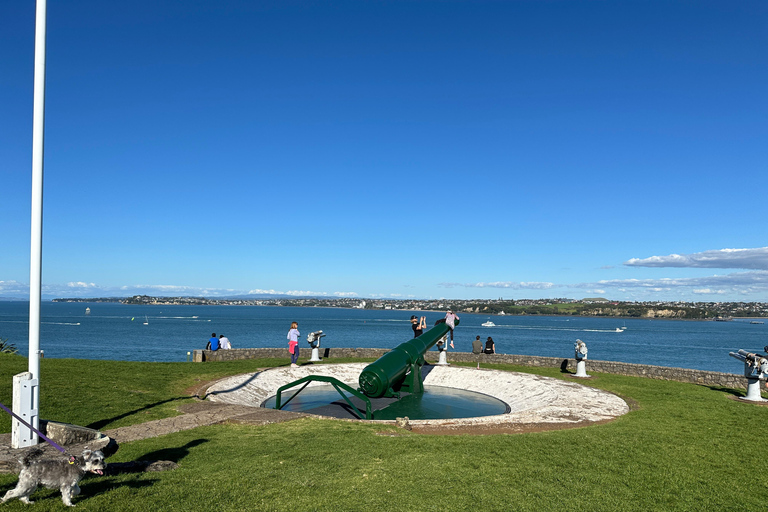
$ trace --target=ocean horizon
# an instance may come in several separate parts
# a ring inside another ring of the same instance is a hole
[[[161,362],[186,361],[188,352],[203,348],[213,332],[227,336],[235,348],[287,347],[286,335],[292,321],[298,321],[301,334],[300,345],[304,357],[310,356],[306,336],[313,331],[323,330],[322,347],[391,348],[411,338],[410,315],[426,316],[429,327],[445,313],[427,311],[371,310],[319,307],[244,306],[127,305],[116,303],[82,303],[42,302],[40,347],[47,358],[66,358]],[[556,316],[492,316],[460,312],[461,322],[455,332],[455,351],[469,352],[475,336],[492,337],[499,353],[572,358],[575,339],[581,339],[587,343],[590,359],[695,369],[740,374],[744,365],[727,354],[738,349],[761,352],[766,342],[766,325],[737,320],[726,322],[682,320]],[[14,344],[22,355],[27,356],[29,301],[1,301],[0,306],[0,337]],[[496,326],[482,327],[490,319]]]

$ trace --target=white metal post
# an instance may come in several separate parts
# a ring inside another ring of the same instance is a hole
[[[40,380],[40,342],[42,259],[42,234],[44,123],[46,19],[46,0],[37,0],[36,9],[33,118],[32,192],[31,207],[30,289],[29,342],[28,368],[33,379]],[[36,386],[34,392],[34,403],[39,405],[39,386]],[[39,419],[34,416],[32,426],[39,429]]]

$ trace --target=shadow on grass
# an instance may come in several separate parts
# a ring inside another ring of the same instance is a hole
[[[745,391],[731,388],[723,386],[711,385],[706,387],[713,391],[721,393],[728,394],[732,396],[740,398],[746,396]]]
[[[106,419],[93,422],[84,426],[96,430],[100,430],[111,423],[132,415],[158,406],[170,402],[189,399],[189,397],[178,397],[156,402],[134,410]]]
[[[75,504],[83,500],[124,486],[133,489],[139,489],[153,485],[159,480],[155,479],[139,480],[134,478],[124,481],[114,478],[109,477],[107,478],[99,478],[87,479],[80,482],[81,493],[73,500]],[[60,499],[60,495],[57,491],[53,497]]]
[[[206,392],[204,396],[199,397],[204,400],[210,395],[226,394],[240,389],[246,386],[255,379],[258,374],[262,373],[257,371],[249,378],[240,384],[231,388],[223,390],[213,392],[209,393]],[[286,366],[288,365],[280,365],[280,367]]]
[[[151,461],[164,460],[171,461],[177,463],[179,462],[189,454],[191,448],[193,448],[209,441],[208,439],[195,439],[181,446],[172,448],[166,448],[159,450],[149,452],[137,458],[137,460]]]

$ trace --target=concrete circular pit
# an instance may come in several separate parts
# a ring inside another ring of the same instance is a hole
[[[510,412],[490,416],[429,420],[411,420],[414,429],[424,431],[449,429],[491,431],[536,431],[581,426],[611,420],[628,412],[629,408],[626,402],[614,394],[569,381],[523,373],[450,366],[424,366],[424,386],[438,386],[461,389],[489,395],[507,403]],[[208,399],[212,401],[257,407],[274,395],[279,387],[311,374],[330,376],[356,388],[359,375],[367,363],[308,365],[297,368],[281,367],[225,378],[207,387]],[[322,385],[312,382],[309,386]]]

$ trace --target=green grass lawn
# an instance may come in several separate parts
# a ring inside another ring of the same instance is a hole
[[[633,404],[632,412],[608,424],[576,429],[515,435],[466,436],[418,435],[390,427],[336,420],[305,419],[267,426],[227,424],[196,429],[123,445],[111,461],[170,459],[179,462],[179,468],[169,472],[85,478],[77,505],[80,510],[138,511],[153,510],[186,511],[233,510],[339,511],[376,510],[398,511],[493,510],[506,511],[697,510],[765,510],[768,493],[763,445],[768,433],[768,408],[733,401],[729,397],[741,391],[597,373],[587,384],[619,394]],[[45,360],[42,369],[42,417],[110,428],[175,414],[174,407],[185,400],[184,390],[199,382],[288,361],[240,361],[229,363],[133,363],[102,361]],[[10,376],[26,369],[25,358],[0,357],[0,402],[10,402]],[[60,510],[63,506],[57,492],[40,490],[34,496],[39,502],[30,508],[15,500],[2,506],[6,510]],[[564,378],[558,370],[500,365],[495,368]],[[16,482],[14,475],[0,475],[0,494]]]

